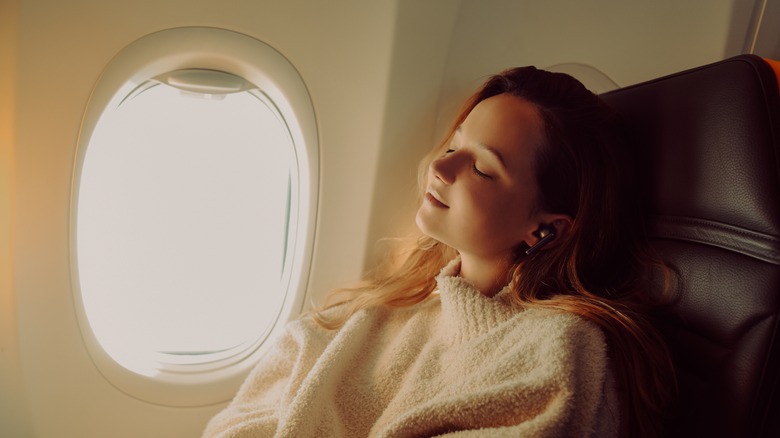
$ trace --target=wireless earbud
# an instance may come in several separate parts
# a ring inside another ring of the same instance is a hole
[[[552,225],[546,224],[540,227],[534,234],[541,239],[532,246],[525,251],[525,255],[529,256],[533,254],[539,250],[545,245],[552,241],[556,236],[555,229]]]

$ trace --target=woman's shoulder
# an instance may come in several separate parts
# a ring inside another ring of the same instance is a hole
[[[513,331],[528,342],[564,352],[589,351],[593,353],[606,355],[606,337],[601,328],[594,322],[572,312],[546,307],[531,307],[517,313],[513,319]]]
[[[285,342],[299,345],[318,344],[325,344],[329,343],[339,330],[328,328],[317,320],[326,321],[338,314],[339,310],[342,306],[334,306],[318,311],[308,311],[304,312],[296,318],[286,322],[283,329],[280,334],[280,338]]]
[[[591,330],[600,331],[598,325],[592,321],[570,310],[566,310],[544,305],[529,305],[515,315],[516,318],[526,320],[530,323],[541,324],[557,327],[564,329]]]

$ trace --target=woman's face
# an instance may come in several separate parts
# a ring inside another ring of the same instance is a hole
[[[536,208],[537,188],[532,164],[535,151],[542,141],[542,120],[535,107],[529,102],[508,94],[501,94],[482,101],[473,109],[451,139],[446,151],[429,166],[427,178],[427,192],[417,214],[416,223],[423,233],[456,249],[462,254],[488,259],[511,256],[514,249],[523,241],[532,245],[536,240],[532,233],[540,228],[545,215]]]

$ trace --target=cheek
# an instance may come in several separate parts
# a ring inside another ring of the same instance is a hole
[[[527,197],[510,193],[504,193],[497,196],[482,196],[474,199],[475,212],[480,212],[474,222],[481,229],[486,239],[492,240],[497,239],[518,243],[522,240],[529,229],[534,227],[530,216],[532,206]]]
[[[494,194],[479,193],[470,197],[467,207],[468,213],[463,215],[465,220],[469,222],[474,233],[479,235],[484,239],[493,240],[497,236],[503,236],[511,229],[517,215],[516,209],[505,197]]]

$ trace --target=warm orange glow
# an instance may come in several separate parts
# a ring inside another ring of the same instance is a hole
[[[15,342],[15,305],[13,283],[14,218],[15,140],[15,81],[16,59],[16,26],[17,6],[15,1],[2,1],[0,5],[0,96],[4,96],[0,101],[0,337],[0,345],[5,346]]]
[[[0,4],[0,97],[0,167],[0,395],[0,412],[6,424],[2,430],[14,436],[28,436],[31,432],[27,428],[21,365],[16,307],[15,272],[15,187],[16,95],[15,91],[17,62],[17,25],[19,5],[17,0],[2,0]],[[9,418],[15,418],[12,422],[5,421]]]
[[[774,71],[776,79],[778,84],[778,88],[780,89],[780,61],[772,60],[773,59],[764,58],[764,61],[767,62]]]

